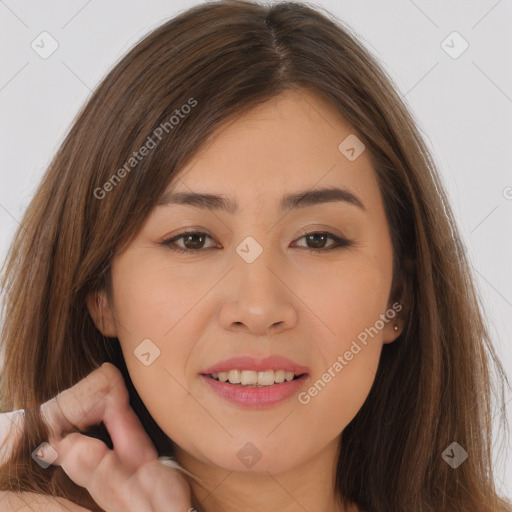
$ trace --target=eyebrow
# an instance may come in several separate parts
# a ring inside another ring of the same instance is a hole
[[[279,204],[279,211],[284,212],[293,209],[307,207],[330,202],[345,202],[353,205],[366,212],[366,208],[360,199],[353,193],[346,189],[334,187],[314,189],[297,192],[286,195],[282,198]],[[157,202],[157,206],[162,206],[172,204],[176,204],[187,205],[205,209],[222,210],[233,215],[238,212],[239,205],[236,200],[220,195],[207,193],[181,192],[174,192],[170,191],[163,194]]]

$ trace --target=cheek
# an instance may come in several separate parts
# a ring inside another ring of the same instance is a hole
[[[307,297],[307,305],[320,321],[316,323],[323,332],[316,337],[316,349],[320,363],[315,369],[315,373],[309,385],[298,399],[302,406],[308,411],[307,416],[318,418],[334,436],[351,421],[365,401],[373,383],[377,370],[383,342],[383,326],[387,324],[382,319],[386,309],[391,281],[391,269],[387,269],[385,263],[376,263],[372,256],[365,259],[359,258],[340,266],[336,272],[329,272],[327,277],[317,274],[315,288],[304,289],[298,292],[299,296]]]
[[[140,251],[139,255],[135,254],[118,262],[112,269],[112,277],[114,284],[114,298],[116,318],[119,324],[119,332],[124,334],[134,341],[149,338],[160,341],[164,346],[167,337],[171,336],[173,330],[180,320],[189,314],[193,314],[193,309],[199,298],[207,292],[208,288],[204,279],[199,279],[193,275],[188,275],[186,269],[181,268],[179,272],[172,268],[165,258],[143,255],[144,251]]]
[[[389,296],[391,281],[391,268],[387,268],[384,262],[376,262],[372,256],[365,257],[358,254],[332,265],[312,274],[311,271],[302,273],[300,279],[294,278],[294,292],[303,299],[311,314],[316,317],[318,327],[322,330],[323,335],[318,337],[323,343],[322,352],[334,350],[346,350],[350,344],[350,340],[355,339],[360,333],[374,325],[386,309]]]
[[[344,428],[351,422],[363,405],[369,393],[373,383],[376,366],[368,363],[368,358],[362,352],[345,365],[338,366],[332,365],[311,382],[309,386],[298,396],[299,408],[296,419],[316,426],[308,428],[315,435],[325,439],[332,439],[341,433]]]
[[[153,418],[165,432],[187,436],[189,421],[204,420],[204,412],[199,406],[195,407],[188,390],[187,370],[196,341],[206,327],[197,320],[202,317],[207,321],[208,316],[201,308],[203,304],[197,302],[211,287],[209,279],[182,271],[178,273],[162,260],[146,256],[137,258],[133,251],[130,258],[120,259],[112,268],[112,277],[114,284],[114,299],[118,336],[128,371],[138,394]],[[183,415],[188,419],[183,423]]]

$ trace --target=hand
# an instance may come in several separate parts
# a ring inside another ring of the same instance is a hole
[[[152,511],[187,512],[191,508],[191,489],[185,478],[178,470],[164,466],[158,460],[158,453],[129,404],[129,397],[122,375],[116,367],[109,363],[105,363],[75,385],[41,406],[41,412],[51,429],[51,437],[37,455],[40,459],[62,467],[69,477],[78,485],[86,488],[99,506],[108,512],[148,512]],[[77,429],[84,431],[90,426],[98,424],[103,421],[113,442],[113,451],[101,441],[79,433]]]

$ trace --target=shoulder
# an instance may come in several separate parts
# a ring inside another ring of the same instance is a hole
[[[0,491],[0,510],[7,512],[32,512],[36,510],[40,512],[90,512],[89,510],[78,505],[66,499],[60,497],[56,497],[29,492]]]

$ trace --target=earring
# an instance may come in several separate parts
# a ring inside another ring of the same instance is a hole
[[[396,319],[395,322],[394,329],[396,332],[399,331],[399,328],[397,324],[397,323]]]

